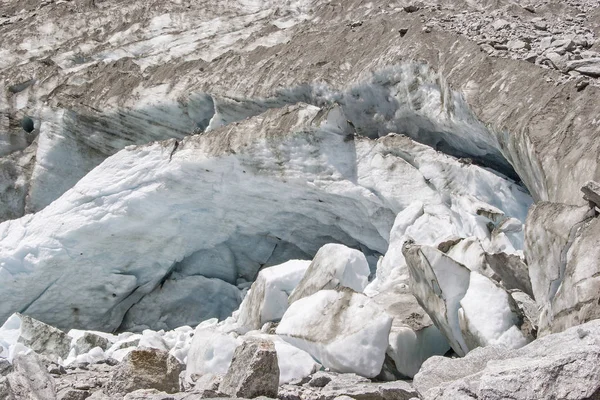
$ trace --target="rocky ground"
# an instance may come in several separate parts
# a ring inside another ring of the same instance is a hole
[[[600,395],[600,245],[600,102],[600,1],[431,0],[427,1],[294,0],[150,1],[0,1],[0,381],[0,399],[119,399],[278,398],[283,400],[414,399],[597,399]]]

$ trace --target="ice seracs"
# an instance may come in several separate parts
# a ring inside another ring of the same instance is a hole
[[[381,370],[388,344],[388,337],[393,319],[388,315],[374,302],[366,296],[347,289],[323,290],[292,303],[284,315],[276,330],[277,335],[297,347],[307,352],[325,367],[338,372],[352,372],[367,377],[376,377]]]

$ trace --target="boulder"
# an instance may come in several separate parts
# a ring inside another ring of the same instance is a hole
[[[12,372],[12,364],[5,358],[0,358],[0,376],[4,376],[10,374],[8,373]]]
[[[54,380],[47,371],[45,366],[40,356],[34,352],[30,352],[26,354],[20,354],[15,357],[13,361],[13,365],[14,371],[6,377],[12,394],[16,400],[49,400],[56,399],[56,389]]]
[[[130,352],[119,365],[112,375],[107,388],[108,393],[114,395],[119,394],[123,395],[138,389],[155,389],[169,393],[174,393],[179,391],[179,377],[182,367],[175,357],[171,356],[168,352],[156,349],[137,349]]]
[[[425,362],[413,381],[422,398],[426,400],[455,398],[497,400],[510,398],[516,400],[551,399],[566,399],[573,400],[594,399],[600,396],[600,320],[594,320],[578,327],[573,327],[561,333],[547,335],[519,349],[510,349],[492,346],[473,350],[463,358],[454,359],[441,357],[433,357]]]
[[[367,285],[370,272],[369,266],[364,254],[359,251],[340,244],[326,244],[320,248],[310,264],[303,277],[289,297],[290,304],[302,298],[307,297],[321,290],[341,288],[345,287],[361,293]]]
[[[8,357],[10,348],[18,343],[38,353],[54,359],[67,357],[69,353],[71,340],[65,332],[25,315],[19,313],[15,313],[9,317],[0,329],[0,346],[4,348],[0,356]]]
[[[351,372],[367,377],[376,377],[381,370],[385,357],[392,320],[375,302],[366,296],[347,289],[341,290],[323,290],[295,302],[289,307],[277,328],[276,333],[291,344],[307,352],[325,367],[337,372]]]
[[[99,335],[92,332],[86,332],[75,341],[75,346],[78,354],[82,354],[88,352],[94,348],[98,347],[102,349],[102,350],[106,350],[110,347],[111,343],[107,338]]]
[[[493,254],[487,253],[485,255],[485,259],[487,263],[500,280],[504,288],[509,289],[517,289],[526,293],[530,296],[533,296],[528,267],[519,255],[501,252]]]
[[[588,201],[593,203],[596,207],[600,207],[600,185],[596,182],[592,181],[588,181],[584,186],[582,186],[581,190],[584,194],[584,199]]]
[[[274,344],[270,341],[261,339],[247,340],[236,348],[231,364],[220,385],[219,390],[224,393],[234,397],[238,397],[253,398],[263,396],[277,398],[279,382],[279,368]]]
[[[292,260],[280,265],[266,268],[260,271],[257,278],[241,304],[238,319],[238,324],[247,329],[259,329],[267,322],[280,320],[288,306],[288,296],[294,290],[305,274],[311,262],[302,260]]]

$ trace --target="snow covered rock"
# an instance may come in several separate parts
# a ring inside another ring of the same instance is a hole
[[[292,303],[276,329],[276,333],[291,344],[307,352],[325,367],[338,372],[352,372],[367,377],[373,377],[379,374],[384,361],[392,319],[374,302],[367,297],[348,289],[339,290],[323,290]]]
[[[233,397],[253,398],[263,396],[277,398],[279,382],[279,369],[276,350],[272,341],[261,339],[246,340],[236,348],[231,364],[219,387],[220,391]]]
[[[180,388],[179,383],[179,375],[182,369],[181,364],[172,356],[165,351],[154,349],[137,349],[129,353],[119,365],[113,374],[108,384],[107,393],[114,395],[123,395],[138,389],[155,389],[171,393],[178,392]]]
[[[468,290],[460,301],[460,308],[458,312],[460,326],[465,342],[470,349],[492,345],[500,345],[510,348],[520,348],[535,338],[529,335],[531,328],[526,325],[524,316],[518,307],[515,301],[508,292],[490,279],[476,272],[471,272]]]
[[[403,248],[403,253],[410,271],[410,288],[420,304],[447,339],[449,343],[456,353],[463,356],[470,350],[463,337],[459,321],[459,314],[460,302],[467,292],[471,273],[468,268],[458,263],[440,251],[430,246],[420,246],[407,241]]]
[[[68,356],[70,349],[71,339],[67,334],[60,330],[30,317],[19,313],[14,313],[0,328],[0,345],[2,348],[0,355],[4,357],[12,358],[16,353],[18,347],[23,347],[31,349],[40,354],[56,359],[60,358],[64,359]]]
[[[598,362],[600,355],[600,320],[594,320],[578,327],[574,327],[560,333],[544,336],[521,348],[511,350],[504,347],[493,346],[475,349],[463,358],[453,359],[441,357],[433,357],[425,362],[413,382],[424,400],[439,400],[451,398],[492,399],[497,400],[509,398],[519,400],[526,400],[542,398],[557,398],[575,400],[591,399],[600,394],[600,368]],[[462,397],[452,397],[462,393]]]
[[[370,272],[368,263],[363,253],[359,251],[340,244],[327,244],[321,247],[310,264],[303,277],[289,297],[290,304],[302,298],[307,297],[321,290],[344,288],[349,288],[357,292],[361,293],[367,285]]]
[[[292,260],[279,265],[266,268],[260,271],[257,278],[251,287],[250,291],[244,299],[240,307],[240,312],[238,318],[238,324],[242,327],[249,329],[260,329],[266,322],[275,321],[279,321],[287,309],[288,305],[288,297],[302,279],[311,262],[302,260]]]

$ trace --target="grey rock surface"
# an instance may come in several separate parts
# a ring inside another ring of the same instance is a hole
[[[236,348],[231,364],[219,387],[219,391],[231,396],[236,397],[255,398],[261,396],[276,398],[277,396],[279,383],[279,368],[277,360],[277,355],[273,342],[267,340],[257,339],[245,341]]]
[[[154,349],[136,349],[129,353],[116,368],[107,384],[107,393],[124,395],[138,389],[155,389],[169,393],[174,393],[180,391],[179,381],[179,377],[182,367],[178,361],[166,351]]]
[[[13,365],[14,371],[6,376],[13,398],[21,400],[51,400],[56,399],[56,389],[54,380],[47,371],[42,359],[34,351],[27,354],[23,354],[17,355],[13,361]]]

